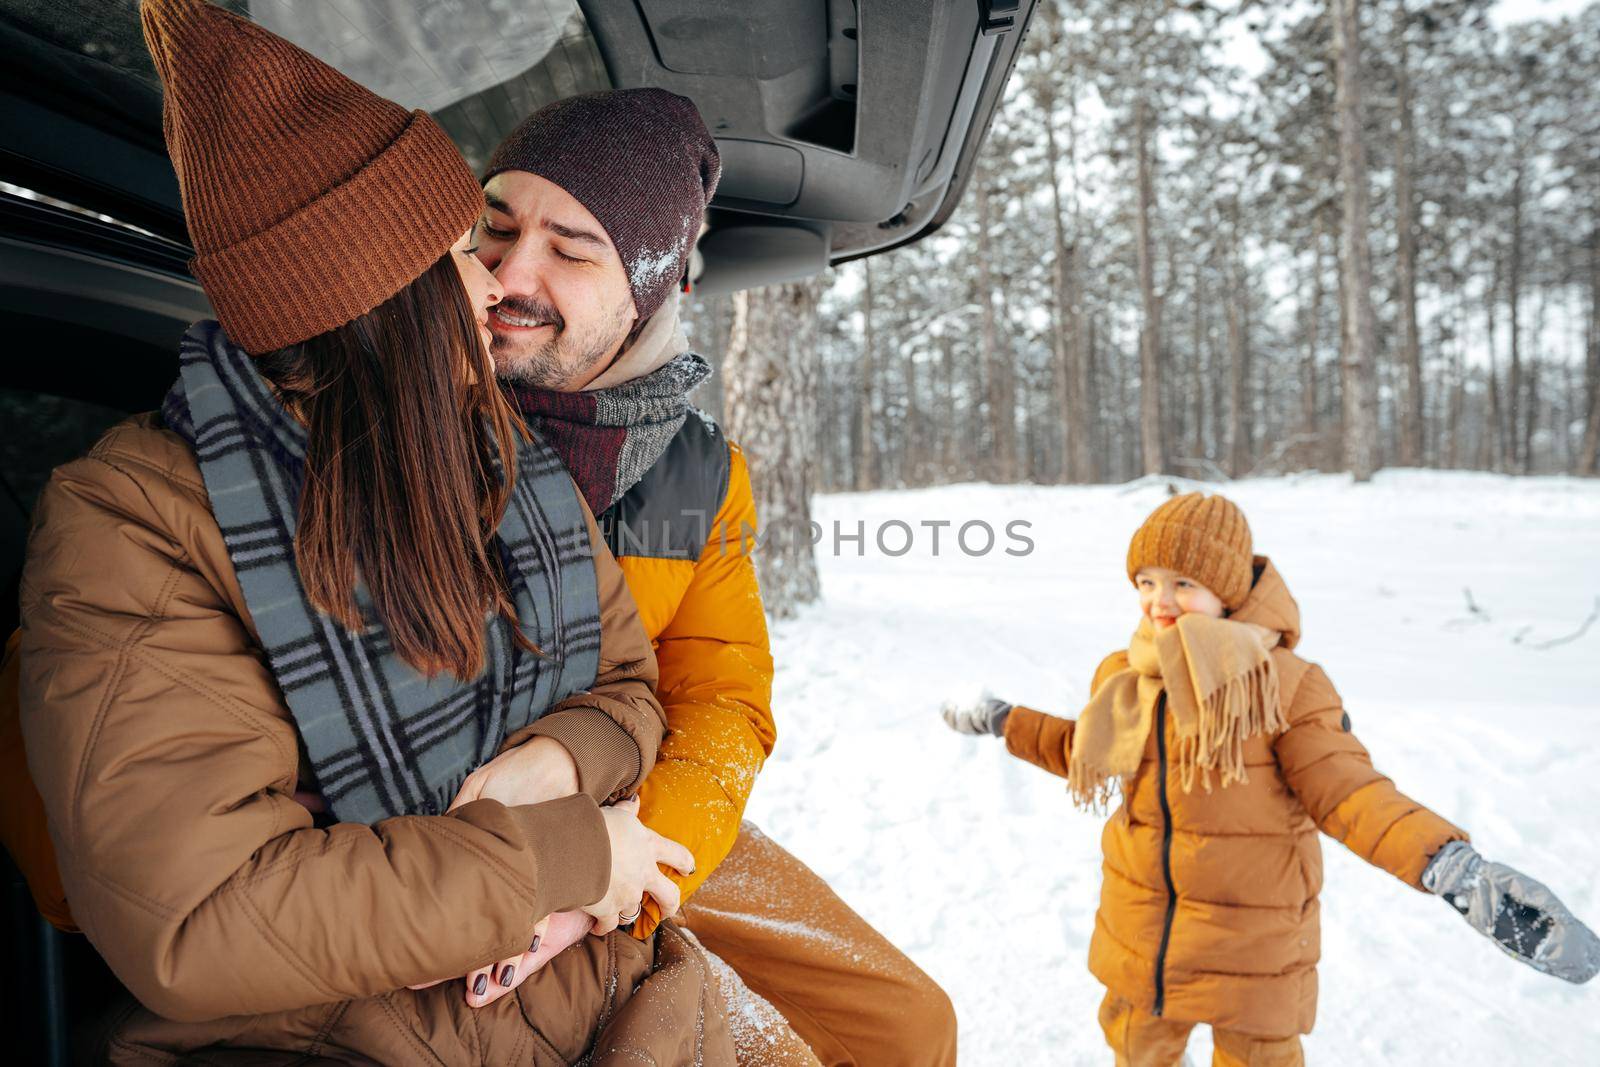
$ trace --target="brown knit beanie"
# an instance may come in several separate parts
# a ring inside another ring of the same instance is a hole
[[[1168,568],[1197,581],[1215,593],[1227,609],[1234,610],[1244,601],[1253,583],[1252,535],[1242,511],[1225,497],[1192,492],[1170,498],[1155,509],[1135,533],[1130,544],[1127,559],[1128,577],[1133,580],[1140,569],[1147,566]]]
[[[651,317],[683,278],[691,250],[720,176],[720,157],[715,144],[693,102],[660,88],[597,91],[552,102],[530,116],[501,143],[490,160],[483,182],[504,171],[521,170],[549,180],[577,199],[602,224],[622,259],[640,321]]]
[[[142,17],[145,39],[164,87],[164,135],[178,178],[190,239],[197,253],[190,263],[229,338],[254,355],[269,352],[334,329],[375,308],[426,271],[471,224],[481,209],[481,189],[448,135],[423,111],[408,113],[271,32],[201,0],[143,0]]]

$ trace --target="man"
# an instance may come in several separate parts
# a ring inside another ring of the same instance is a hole
[[[486,172],[485,211],[476,233],[480,257],[495,273],[506,294],[489,316],[497,371],[511,387],[525,416],[562,456],[606,531],[656,649],[669,735],[641,792],[645,824],[692,850],[696,873],[677,877],[688,927],[753,990],[777,1008],[825,1065],[954,1064],[956,1018],[940,987],[852,911],[811,870],[740,819],[775,734],[769,705],[772,667],[763,612],[749,549],[756,522],[746,458],[707,417],[691,410],[687,394],[711,373],[703,358],[690,352],[677,323],[681,280],[721,169],[715,145],[691,101],[660,90],[625,90],[590,94],[553,103],[532,116],[498,148]],[[658,918],[650,901],[634,932],[646,936]],[[766,1059],[773,1062],[766,1036],[748,1033]]]

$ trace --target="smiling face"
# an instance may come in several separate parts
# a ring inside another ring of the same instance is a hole
[[[1213,592],[1196,581],[1168,568],[1149,566],[1140,569],[1135,576],[1135,583],[1138,590],[1141,612],[1159,631],[1175,625],[1178,617],[1184,614],[1197,613],[1220,619],[1225,613],[1223,604]]]
[[[592,381],[618,356],[637,318],[627,273],[606,231],[581,203],[553,182],[524,171],[508,171],[495,175],[485,187],[485,211],[477,227],[478,255],[505,291],[488,318],[497,375],[523,384],[561,391],[577,391]]]

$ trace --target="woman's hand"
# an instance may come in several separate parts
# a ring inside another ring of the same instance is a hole
[[[553,738],[536,736],[523,744],[499,755],[468,775],[450,806],[450,810],[480,799],[494,799],[507,806],[532,805],[576,794],[580,790],[576,764],[567,748]]]
[[[534,937],[527,952],[472,971],[465,977],[463,987],[466,1003],[473,1007],[485,1007],[514,990],[554,958],[589,934],[593,924],[593,919],[582,911],[569,911],[554,914],[536,924]],[[417,990],[429,988],[447,980],[441,980],[408,987]]]
[[[491,1003],[518,985],[555,952],[546,953],[544,941],[554,916],[550,916],[536,923],[529,951],[474,970],[465,976],[466,999],[469,1006],[480,1007]],[[406,987],[413,990],[422,990],[431,988],[451,979],[440,979]]]
[[[579,910],[554,914],[536,924],[536,932],[528,952],[493,965],[475,970],[466,976],[464,987],[466,1003],[473,1007],[485,1007],[514,990],[551,960],[587,935],[592,925],[591,918]]]
[[[635,920],[641,912],[643,895],[648,892],[660,905],[663,920],[677,913],[680,901],[679,889],[657,865],[663,863],[686,875],[694,873],[695,861],[687,848],[656,833],[643,825],[638,818],[639,802],[636,797],[602,809],[611,843],[612,874],[607,891],[600,899],[581,910],[593,918],[592,933],[602,935]]]
[[[544,940],[548,933],[552,918],[548,916],[537,923],[528,951],[469,972],[464,978],[466,1003],[472,1007],[484,1007],[513,990],[550,957],[545,952]]]

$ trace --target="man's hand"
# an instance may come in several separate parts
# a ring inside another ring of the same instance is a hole
[[[643,896],[646,892],[657,900],[663,920],[677,913],[680,902],[680,891],[657,864],[665,864],[685,875],[693,874],[696,862],[688,849],[645,827],[638,819],[639,799],[635,797],[601,809],[610,838],[612,874],[605,896],[582,910],[594,919],[592,932],[600,936],[635,920],[641,912]]]
[[[1000,736],[1004,735],[1005,721],[1014,705],[995,698],[985,698],[972,705],[960,706],[954,703],[946,703],[941,710],[941,715],[948,726],[959,733],[970,735],[989,735]]]
[[[1576,983],[1585,983],[1600,972],[1600,939],[1572,914],[1554,894],[1541,883],[1506,865],[1486,861],[1465,841],[1451,841],[1435,855],[1421,877],[1424,887],[1450,903],[1475,930],[1495,941],[1504,951],[1539,971]]]
[[[573,795],[580,791],[576,764],[567,748],[553,738],[536,736],[523,744],[496,757],[468,775],[450,806],[450,810],[479,799],[494,799],[508,806],[532,805]]]

